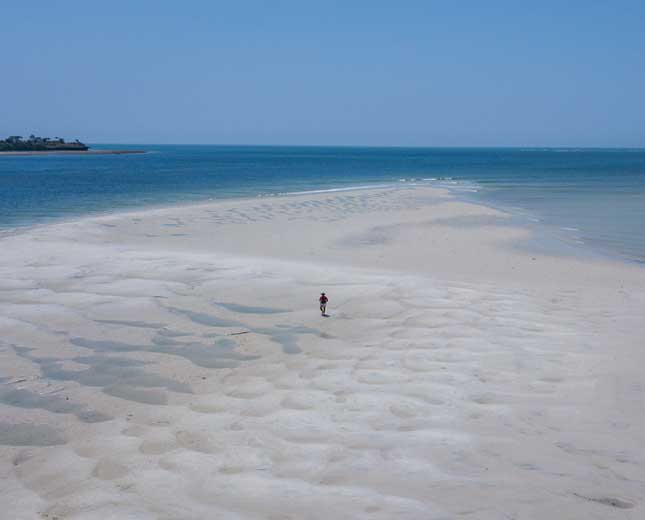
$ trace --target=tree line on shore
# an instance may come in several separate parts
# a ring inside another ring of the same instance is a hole
[[[0,151],[44,151],[55,150],[86,151],[89,147],[77,139],[71,142],[67,142],[63,139],[58,137],[53,139],[39,137],[32,134],[27,139],[20,136],[10,136],[6,139],[0,141]]]

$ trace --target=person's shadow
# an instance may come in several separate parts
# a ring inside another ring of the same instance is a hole
[[[322,313],[322,317],[326,317],[326,318],[330,317],[330,315],[326,313]]]

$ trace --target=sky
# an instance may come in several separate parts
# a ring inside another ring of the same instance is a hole
[[[645,147],[645,1],[526,2],[510,1],[279,1],[143,1],[0,1],[0,136],[32,134],[80,139],[92,143],[348,145],[383,146],[538,146]]]

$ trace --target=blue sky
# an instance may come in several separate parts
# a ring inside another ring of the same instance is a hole
[[[209,1],[13,2],[0,1],[0,46],[3,50],[0,83],[0,135],[33,133],[112,143],[319,144],[423,146],[645,146],[645,2],[390,1],[301,2]]]

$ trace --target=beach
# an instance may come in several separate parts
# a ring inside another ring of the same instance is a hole
[[[645,336],[645,271],[642,266],[598,257],[552,252],[503,211],[455,199],[449,191],[423,186],[397,187],[227,200],[76,219],[4,233],[0,239],[0,501],[5,518],[20,519],[297,519],[358,518],[381,519],[637,519],[645,515],[645,427],[642,340]],[[328,317],[321,317],[316,299],[323,290],[329,295]]]

